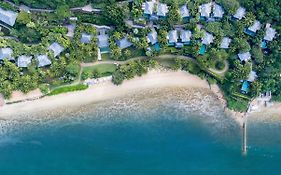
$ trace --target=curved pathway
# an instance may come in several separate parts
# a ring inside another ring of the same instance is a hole
[[[137,60],[148,59],[148,57],[144,56],[139,56],[141,57],[136,57],[123,61],[116,61],[114,60],[110,61],[112,60],[106,61],[98,61],[91,63],[82,63],[80,64],[83,69],[83,67],[87,67],[103,64],[126,64],[130,62],[131,61]],[[161,55],[156,57],[156,59],[171,59],[169,58],[177,59],[175,58],[184,59],[192,59],[193,61],[193,58],[186,56],[173,55],[169,54],[164,54],[166,55]]]
[[[223,75],[222,76],[226,73],[229,68],[229,63],[225,60],[224,62],[225,66],[223,70],[218,70],[213,68],[209,68],[210,71],[219,75]]]
[[[4,2],[8,3],[14,7],[18,9],[22,9],[25,8],[27,10],[37,12],[41,12],[50,13],[56,11],[53,9],[48,9],[34,8],[24,5],[18,5],[14,3],[9,0],[4,0]],[[92,9],[91,5],[87,5],[83,7],[78,7],[70,8],[70,11],[76,11],[89,12],[87,13],[92,12],[99,12],[103,11],[101,9],[93,8]]]

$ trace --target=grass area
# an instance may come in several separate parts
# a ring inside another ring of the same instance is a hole
[[[111,58],[110,53],[104,53],[102,54],[101,55],[102,61],[110,61],[115,60]]]
[[[85,71],[89,71],[94,72],[94,71],[98,72],[98,73],[100,76],[101,77],[112,75],[112,74],[116,69],[116,65],[114,64],[99,64],[101,65],[96,65],[88,67],[84,67],[83,69],[83,73]]]
[[[228,108],[235,111],[242,112],[246,112],[248,107],[249,101],[244,99],[239,98],[232,96],[228,97],[226,97],[227,103]]]
[[[176,64],[175,59],[174,58],[170,58],[166,59],[157,58],[156,60],[159,64],[160,65],[164,67],[171,68]]]
[[[131,58],[143,56],[147,56],[145,55],[145,51],[141,49],[137,49],[133,47],[129,47],[131,48],[127,48],[130,50],[131,54],[130,58],[131,56]]]
[[[56,90],[51,91],[48,95],[49,96],[57,95],[63,93],[71,92],[75,91],[79,91],[84,90],[88,88],[88,86],[83,84],[77,84],[79,85],[67,86],[63,87],[55,89]]]

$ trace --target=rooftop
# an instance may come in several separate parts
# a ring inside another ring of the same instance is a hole
[[[222,40],[220,47],[221,48],[225,49],[229,48],[229,46],[232,40],[228,37],[224,37]]]
[[[205,34],[203,38],[202,39],[202,43],[206,45],[210,45],[209,44],[213,43],[214,38],[213,35],[207,32],[205,32]]]
[[[63,52],[65,49],[65,48],[56,42],[55,42],[51,44],[48,49],[54,53],[54,57],[56,57],[60,55],[62,51]]]
[[[160,16],[164,16],[162,17],[166,16],[166,15],[168,12],[168,8],[167,4],[159,3],[158,2],[157,11],[157,15]]]
[[[212,3],[205,3],[207,4],[203,4],[199,6],[199,12],[201,17],[208,17],[206,18],[210,17],[210,15],[212,7]]]
[[[144,10],[144,14],[147,14],[152,15],[153,14],[154,6],[154,2],[152,1],[148,1],[150,2],[144,2],[143,4]]]
[[[180,7],[180,14],[182,18],[189,17],[190,16],[189,11],[186,4]]]
[[[259,21],[255,20],[253,25],[249,27],[248,26],[248,30],[252,31],[252,32],[256,33],[256,31],[261,29],[261,23]]]
[[[10,48],[1,48],[0,51],[0,60],[2,60],[6,58],[6,59],[10,60],[14,60],[13,56],[12,58],[13,50]]]
[[[147,37],[148,43],[151,43],[153,45],[158,42],[157,37],[157,33],[153,28],[152,31],[150,33],[149,32]]]
[[[79,40],[83,43],[87,43],[86,44],[90,43],[92,39],[92,35],[86,33],[82,33],[81,39]]]
[[[238,56],[240,60],[241,61],[245,61],[245,62],[250,60],[251,58],[251,54],[248,52],[244,52],[246,53],[239,53]]]
[[[258,77],[256,72],[255,71],[251,71],[248,77],[248,80],[247,81],[251,82],[255,81],[257,77]]]
[[[236,11],[236,13],[232,16],[235,18],[241,20],[244,16],[245,18],[246,13],[246,9],[242,7],[239,7]]]
[[[176,43],[178,39],[178,34],[176,30],[171,30],[170,32],[169,30],[168,37],[169,43]]]
[[[182,30],[180,34],[181,41],[184,42],[190,42],[191,37],[192,35],[191,31],[187,30]]]
[[[52,62],[51,61],[46,54],[44,55],[38,55],[36,58],[36,59],[38,62],[38,67],[43,67],[51,64]]]
[[[222,18],[224,13],[224,12],[223,8],[219,5],[218,4],[214,4],[213,9],[213,16],[216,18]]]
[[[65,35],[72,38],[74,35],[74,33],[76,26],[75,24],[69,24],[71,25],[67,25],[68,33]]]
[[[8,10],[5,10],[0,7],[0,21],[1,21],[11,26],[13,26],[15,23],[16,19],[18,15],[18,13]]]
[[[129,47],[133,45],[132,44],[128,39],[129,38],[125,37],[122,39],[117,41],[117,44],[120,49],[124,49]]]
[[[23,56],[19,56],[17,60],[17,63],[18,67],[29,67],[27,66],[31,63],[32,57],[32,56],[21,55]]]
[[[270,25],[267,25],[266,28],[266,32],[264,38],[264,40],[271,41],[273,40],[276,34],[277,33],[275,29],[271,28]]]
[[[98,47],[101,48],[105,48],[109,47],[109,43],[108,39],[109,41],[109,36],[106,34],[101,34],[97,36],[98,42]]]

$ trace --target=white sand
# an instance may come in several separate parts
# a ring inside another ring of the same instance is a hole
[[[178,87],[194,87],[210,89],[207,81],[203,80],[198,77],[182,71],[173,72],[171,71],[166,72],[154,70],[143,76],[135,78],[131,80],[125,81],[122,85],[118,86],[113,85],[111,82],[107,82],[97,85],[95,85],[86,90],[82,91],[73,92],[52,96],[45,97],[41,99],[12,104],[8,105],[4,105],[0,110],[0,118],[5,119],[16,119],[19,115],[24,114],[30,114],[34,112],[41,112],[46,111],[53,110],[64,107],[69,108],[92,103],[111,99],[124,96],[129,93],[141,91],[147,89],[155,88]]]
[[[21,101],[27,99],[33,99],[41,97],[43,95],[41,91],[39,90],[41,89],[35,89],[35,90],[28,92],[30,93],[24,94],[23,92],[19,91],[14,91],[12,94],[11,98],[8,100],[6,100],[6,103],[13,102]]]

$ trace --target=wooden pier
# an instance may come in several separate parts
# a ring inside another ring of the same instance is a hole
[[[244,117],[244,120],[242,126],[242,154],[245,155],[247,154],[247,112]]]

